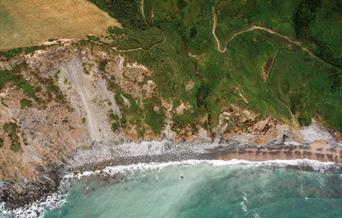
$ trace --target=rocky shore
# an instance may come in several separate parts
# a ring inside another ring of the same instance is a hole
[[[177,143],[170,141],[144,141],[140,143],[129,143],[112,146],[104,145],[97,145],[94,149],[81,150],[75,153],[73,157],[66,163],[62,166],[51,166],[50,171],[43,173],[39,180],[35,182],[29,181],[14,181],[6,182],[0,186],[1,200],[4,202],[7,209],[14,209],[45,198],[53,193],[57,190],[61,180],[66,174],[76,174],[88,171],[92,171],[101,170],[108,166],[128,165],[141,163],[162,162],[167,162],[187,160],[231,160],[236,159],[254,161],[279,160],[290,160],[303,159],[316,160],[324,162],[334,162],[337,167],[342,167],[342,149],[339,144],[330,144],[322,139],[309,144],[294,142],[290,142],[285,140],[281,143],[264,145],[242,144],[241,142],[233,140],[218,140],[217,142],[205,143]],[[134,146],[136,150],[129,152],[129,146]],[[120,146],[127,148],[124,152]]]

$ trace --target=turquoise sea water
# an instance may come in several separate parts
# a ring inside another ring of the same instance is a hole
[[[337,218],[342,217],[342,175],[335,173],[325,173],[305,171],[280,167],[235,165],[231,166],[216,166],[205,164],[194,165],[172,166],[156,170],[131,172],[115,183],[102,182],[95,178],[89,178],[87,182],[74,181],[67,199],[68,203],[61,208],[47,213],[45,218],[55,218],[59,217],[72,218],[93,218],[97,217],[106,218],[141,218],[145,217],[152,218],[188,218],[233,217],[292,218]]]

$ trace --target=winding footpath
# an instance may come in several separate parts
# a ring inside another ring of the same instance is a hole
[[[212,33],[216,42],[218,51],[221,53],[225,53],[227,50],[227,46],[225,46],[223,50],[221,47],[221,45],[219,40],[216,34],[217,16],[215,12],[215,8],[213,6],[212,10],[213,18]]]
[[[163,40],[158,42],[154,44],[150,47],[147,49],[145,49],[141,47],[129,49],[117,49],[116,47],[112,47],[112,49],[114,49],[116,51],[123,53],[127,52],[140,51],[149,51],[155,47],[160,45],[166,42],[166,37],[164,32],[162,29],[163,35]]]
[[[310,56],[316,60],[324,63],[339,69],[341,69],[329,63],[317,56],[312,52],[308,49],[302,46],[302,44],[298,41],[293,40],[286,36],[267,28],[261,26],[255,25],[252,26],[244,30],[238,32],[232,35],[222,49],[220,41],[218,38],[216,34],[217,18],[217,16],[215,12],[215,8],[213,6],[212,10],[213,18],[212,33],[216,42],[218,51],[221,53],[225,53],[227,50],[228,44],[238,36],[248,32],[257,31],[263,31],[276,36],[285,40],[286,41],[299,47]]]

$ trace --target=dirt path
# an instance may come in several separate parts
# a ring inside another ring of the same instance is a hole
[[[216,28],[217,16],[215,12],[215,8],[214,7],[212,8],[213,20],[212,33],[216,42],[218,51],[221,53],[225,53],[227,49],[227,47],[226,45],[223,50],[221,47],[221,45],[219,40],[217,36],[216,35]]]
[[[218,51],[221,53],[225,53],[227,50],[228,44],[238,36],[248,32],[257,31],[263,31],[269,33],[285,40],[290,43],[295,45],[299,47],[310,56],[316,60],[323,63],[328,64],[331,66],[335,67],[337,66],[334,66],[317,56],[312,52],[308,49],[302,46],[302,44],[298,41],[290,39],[288,36],[280,34],[281,33],[275,32],[276,31],[261,26],[255,25],[252,26],[244,30],[238,32],[231,36],[227,42],[226,43],[223,49],[221,48],[221,44],[216,34],[217,16],[215,12],[215,8],[213,6],[212,10],[213,16],[213,22],[212,33],[215,39],[217,46]]]
[[[149,51],[155,47],[160,45],[166,42],[166,36],[163,30],[162,29],[163,35],[163,40],[152,45],[150,48],[146,49],[145,49],[141,47],[130,49],[128,49],[124,50],[126,49],[121,50],[116,48],[117,47],[112,47],[113,50],[124,53],[126,52],[141,51]]]

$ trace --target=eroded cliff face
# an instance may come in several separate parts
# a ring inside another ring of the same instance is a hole
[[[174,126],[174,116],[182,114],[186,110],[191,111],[191,106],[186,102],[182,102],[175,108],[171,99],[165,99],[157,95],[158,87],[152,76],[153,72],[144,66],[136,63],[132,63],[124,56],[111,49],[105,48],[97,44],[85,45],[78,43],[66,43],[62,45],[55,45],[28,55],[22,54],[10,60],[1,60],[0,67],[1,73],[9,78],[0,82],[0,179],[5,180],[22,179],[37,180],[45,172],[62,165],[79,149],[122,143],[127,141],[154,140],[166,139],[175,141],[200,142],[210,142],[220,139],[231,139],[253,144],[267,144],[273,142],[281,142],[285,138],[296,141],[302,141],[299,129],[296,125],[286,125],[271,117],[261,119],[258,115],[251,111],[242,109],[235,105],[228,105],[218,118],[217,126],[213,128],[206,126],[208,115],[204,115],[199,121],[187,123],[181,126]],[[192,81],[185,81],[186,90],[191,91],[194,87]]]
[[[121,110],[125,108],[129,109],[135,107],[142,111],[144,104],[144,99],[155,97],[156,84],[147,78],[152,73],[143,66],[133,63],[128,63],[125,58],[110,51],[106,51],[95,46],[91,48],[74,44],[66,44],[62,46],[54,46],[45,50],[40,50],[30,55],[21,55],[9,61],[2,60],[1,65],[2,71],[6,71],[10,75],[16,75],[15,79],[4,82],[1,92],[0,117],[0,135],[1,139],[0,158],[0,179],[6,179],[28,178],[33,179],[51,165],[61,165],[77,148],[95,146],[99,144],[114,144],[128,139],[137,140],[146,136],[157,138],[158,134],[154,134],[147,125],[141,122],[139,128],[144,128],[144,134],[137,133],[137,127],[130,117],[125,121]],[[128,110],[127,114],[135,119],[144,119],[133,113]],[[121,99],[121,105],[117,105],[117,99]],[[31,89],[29,94],[26,89]]]

